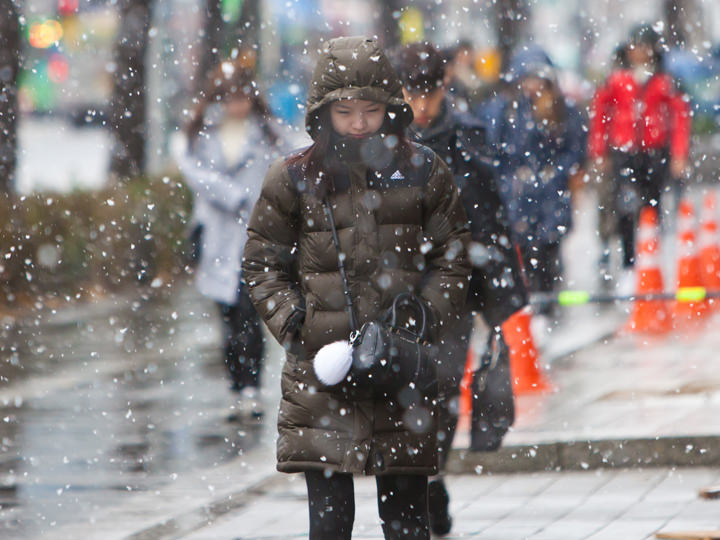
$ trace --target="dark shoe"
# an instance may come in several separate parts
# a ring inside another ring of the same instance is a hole
[[[429,520],[432,533],[436,535],[445,535],[450,532],[452,525],[452,519],[449,514],[449,496],[443,480],[435,480],[428,483],[428,492]]]

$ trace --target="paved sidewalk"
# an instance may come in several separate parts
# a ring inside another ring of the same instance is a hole
[[[599,467],[720,465],[720,376],[717,369],[718,351],[720,347],[720,316],[716,315],[694,329],[652,338],[628,335],[613,338],[552,362],[546,373],[555,390],[549,394],[520,396],[516,401],[516,421],[504,442],[504,448],[497,454],[468,454],[461,451],[469,445],[469,433],[461,431],[455,441],[456,454],[451,465],[455,472],[473,472],[478,467],[498,472],[549,470],[557,468],[584,469]]]
[[[506,540],[526,539],[539,540],[639,540],[650,538],[658,531],[717,528],[720,524],[720,501],[709,501],[697,498],[697,488],[720,481],[720,470],[696,468],[690,469],[616,470],[608,471],[547,473],[512,475],[452,476],[448,479],[455,525],[449,539]],[[286,476],[239,511],[219,517],[199,531],[175,537],[187,540],[276,540],[307,537],[308,530],[305,485],[302,476]],[[383,539],[377,515],[374,480],[367,478],[356,479],[356,519],[353,538],[379,540]]]

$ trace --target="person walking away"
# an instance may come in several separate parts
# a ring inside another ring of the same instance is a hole
[[[581,112],[560,92],[554,67],[546,53],[536,45],[520,46],[512,56],[507,77],[510,85],[507,91],[483,106],[479,113],[485,121],[489,141],[498,161],[500,195],[508,210],[513,240],[519,246],[530,291],[548,293],[554,291],[562,278],[561,242],[572,226],[570,199],[569,178],[578,171],[585,155],[585,134]],[[550,315],[550,306],[542,308],[541,314]]]
[[[608,172],[612,179],[618,230],[622,245],[624,274],[618,281],[619,293],[630,294],[633,285],[632,274],[636,225],[641,207],[648,205],[659,207],[662,191],[668,180],[681,178],[687,168],[691,125],[688,99],[678,88],[670,75],[663,70],[663,52],[665,45],[664,38],[649,25],[641,24],[632,30],[626,51],[627,65],[614,70],[593,98],[589,135],[589,154],[597,169]]]
[[[588,168],[590,179],[598,196],[598,231],[601,248],[601,252],[598,262],[600,287],[607,291],[615,286],[610,264],[611,242],[617,234],[617,228],[616,224],[619,213],[615,207],[616,199],[614,195],[614,181],[607,167],[603,166],[603,160],[597,161],[589,158]],[[627,54],[628,43],[622,43],[615,50],[613,57],[613,70],[628,69]],[[598,102],[608,99],[602,94],[607,91],[603,84],[596,89],[593,101]]]
[[[469,221],[470,240],[468,251],[473,267],[467,302],[459,324],[445,332],[440,341],[442,363],[438,373],[440,388],[437,413],[439,466],[441,474],[431,479],[429,486],[429,510],[431,530],[438,535],[448,534],[453,523],[449,512],[449,496],[442,475],[453,440],[458,419],[459,385],[463,375],[475,314],[481,312],[488,327],[502,340],[501,325],[511,315],[527,303],[527,296],[515,247],[512,242],[505,208],[498,194],[494,172],[482,124],[468,114],[457,111],[447,93],[443,58],[434,45],[417,43],[402,47],[394,56],[396,68],[402,81],[404,97],[413,110],[414,120],[411,127],[418,142],[429,147],[441,157],[451,170]],[[473,449],[487,451],[497,449],[514,418],[514,407],[507,349],[503,342],[496,342],[501,354],[495,366],[485,374],[484,389],[474,397],[474,407],[481,409],[482,425],[473,425]]]
[[[183,152],[176,156],[180,171],[195,197],[191,225],[197,248],[196,286],[202,294],[216,302],[222,321],[224,333],[224,360],[232,383],[231,390],[237,394],[237,402],[233,407],[232,417],[262,416],[262,408],[259,394],[264,346],[260,319],[253,306],[241,276],[241,256],[247,237],[246,229],[252,208],[260,193],[261,179],[271,164],[281,154],[282,142],[279,127],[274,125],[271,113],[257,87],[253,70],[246,65],[245,57],[240,56],[235,60],[224,61],[215,69],[199,97],[186,131],[187,143]]]
[[[464,252],[466,216],[448,168],[430,149],[407,141],[405,130],[412,120],[412,111],[402,98],[401,83],[375,39],[346,37],[329,40],[315,69],[307,103],[306,126],[314,142],[310,147],[274,164],[267,176],[250,222],[243,269],[254,304],[277,340],[285,346],[288,355],[283,369],[277,445],[278,471],[304,473],[307,482],[311,540],[350,540],[354,518],[353,474],[375,475],[379,510],[385,539],[430,539],[427,510],[427,477],[437,472],[436,434],[433,401],[412,410],[404,408],[405,396],[355,392],[351,383],[343,381],[330,387],[319,382],[312,363],[318,350],[336,341],[349,339],[351,327],[328,214],[333,215],[357,323],[380,319],[399,293],[415,293],[429,309],[435,334],[456,323],[465,299],[470,268]]]

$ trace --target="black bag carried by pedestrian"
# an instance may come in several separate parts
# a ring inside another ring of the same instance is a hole
[[[479,369],[474,372],[471,386],[472,398],[471,431],[471,439],[470,446],[473,451],[493,451],[499,448],[506,433],[514,421],[515,410],[509,359],[509,350],[501,332],[494,331],[490,335],[486,349],[483,354]]]
[[[361,388],[372,389],[377,393],[393,393],[407,386],[417,389],[422,396],[434,397],[437,393],[437,376],[435,368],[433,349],[428,341],[428,322],[427,309],[417,297],[409,293],[401,293],[394,298],[392,306],[381,321],[372,321],[365,323],[359,331],[353,333],[350,340],[352,347],[352,362],[350,370],[351,382]],[[417,331],[398,325],[400,309],[410,310],[415,317],[415,326],[420,328]]]
[[[338,257],[338,265],[342,280],[346,308],[350,318],[351,334],[349,342],[349,368],[341,382],[349,384],[351,389],[362,394],[387,395],[395,396],[407,389],[399,399],[402,405],[408,406],[423,398],[434,398],[437,394],[438,384],[435,363],[436,350],[428,341],[429,314],[427,308],[419,298],[409,292],[398,294],[386,314],[378,320],[366,322],[359,328],[357,322],[334,219],[330,205],[326,198],[325,207]],[[411,327],[400,324],[400,313],[403,309],[407,311],[414,323]],[[318,363],[325,361],[324,347],[316,356],[315,370],[319,375]],[[335,343],[325,347],[336,347]],[[342,344],[336,349],[342,351]]]

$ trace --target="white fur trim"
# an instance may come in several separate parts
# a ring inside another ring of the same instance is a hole
[[[346,340],[334,342],[324,346],[317,353],[314,360],[314,370],[317,377],[324,385],[331,386],[337,384],[343,380],[349,371],[352,361],[352,345]]]

